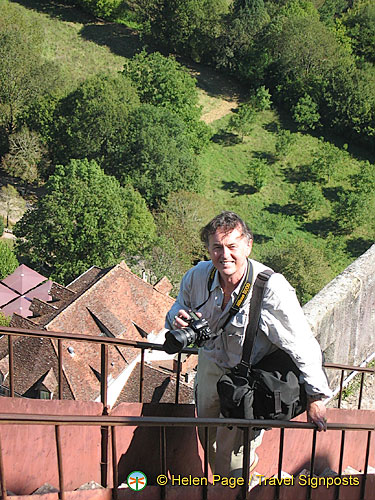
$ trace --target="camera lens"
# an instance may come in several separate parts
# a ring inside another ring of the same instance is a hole
[[[188,327],[186,328],[173,330],[166,332],[164,345],[164,349],[168,354],[172,354],[177,353],[195,341],[196,333]]]

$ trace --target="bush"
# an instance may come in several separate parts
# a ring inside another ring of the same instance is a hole
[[[0,279],[3,279],[13,272],[19,265],[16,257],[12,250],[9,246],[5,241],[0,241]]]
[[[79,0],[76,2],[84,8],[84,9],[98,17],[106,19],[111,18],[115,15],[122,3],[122,0]]]
[[[299,126],[300,130],[307,130],[309,129],[314,130],[319,123],[320,117],[318,110],[318,106],[308,94],[300,98],[292,109],[293,118]]]
[[[4,221],[3,216],[0,215],[0,238],[3,235],[4,231]]]

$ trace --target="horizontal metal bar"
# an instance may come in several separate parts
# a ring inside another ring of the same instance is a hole
[[[355,371],[362,372],[375,373],[375,368],[362,367],[360,366],[345,365],[333,363],[324,363],[324,367],[326,368],[333,369],[341,369],[349,371]]]
[[[0,335],[10,335],[34,337],[47,338],[59,340],[59,339],[68,340],[89,342],[99,344],[106,344],[120,346],[125,346],[143,349],[150,349],[164,351],[163,345],[154,343],[128,340],[124,339],[106,337],[72,333],[48,331],[44,330],[21,329],[10,327],[0,327]],[[185,348],[180,352],[194,354],[198,354],[198,349],[194,348]]]
[[[237,426],[271,428],[317,429],[314,424],[303,422],[282,421],[274,420],[252,420],[213,418],[173,417],[144,417],[140,416],[136,417],[128,416],[79,416],[67,415],[63,416],[51,415],[29,414],[0,414],[0,424],[18,424],[59,425],[91,425],[110,426],[114,425],[125,426],[145,426],[149,427],[156,426],[195,426],[200,427],[229,426],[227,425]],[[364,431],[375,430],[375,424],[327,423],[328,430],[353,430]]]

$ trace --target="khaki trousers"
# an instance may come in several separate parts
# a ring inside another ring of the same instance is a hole
[[[242,473],[243,449],[243,432],[237,428],[220,427],[214,428],[212,427],[208,429],[208,458],[212,473],[218,474],[223,477],[240,477]],[[197,373],[195,379],[195,401],[198,417],[207,418],[217,418],[221,416],[220,411],[220,404],[216,386],[217,382],[221,376],[229,371],[220,367],[206,356],[202,348],[199,352]],[[254,461],[256,447],[260,445],[262,440],[262,434],[258,431],[250,431],[250,437],[251,441],[250,464]],[[202,445],[204,448],[204,428],[200,427],[198,430],[199,437]]]

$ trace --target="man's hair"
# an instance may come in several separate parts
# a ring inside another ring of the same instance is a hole
[[[212,219],[208,224],[201,229],[200,234],[201,241],[208,247],[209,240],[209,236],[215,233],[218,229],[222,229],[227,232],[235,229],[239,227],[241,229],[242,235],[246,237],[249,243],[253,239],[253,235],[251,230],[249,227],[236,213],[228,211],[223,211]]]

